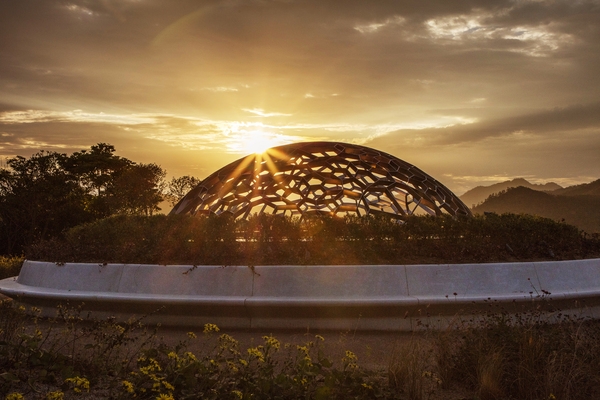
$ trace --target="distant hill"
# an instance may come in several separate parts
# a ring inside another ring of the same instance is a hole
[[[522,187],[510,188],[502,192],[490,196],[482,203],[471,209],[475,213],[493,212],[500,213],[525,213],[550,218],[558,221],[563,220],[589,233],[600,233],[600,195],[580,194],[565,195],[545,192]],[[563,189],[569,193],[590,193],[600,182],[596,181],[589,184],[576,186]]]
[[[563,188],[552,191],[552,194],[568,196],[589,195],[596,196],[600,196],[600,179],[589,183],[571,186],[566,188]]]
[[[517,178],[512,180],[499,183],[488,186],[478,186],[464,193],[460,198],[467,206],[472,208],[485,200],[491,195],[495,193],[498,193],[512,187],[517,187],[521,186],[538,191],[544,191],[548,192],[562,189],[561,185],[551,182],[544,184],[533,184],[522,178]]]

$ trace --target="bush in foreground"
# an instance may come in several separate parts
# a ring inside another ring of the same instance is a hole
[[[219,328],[212,324],[206,324],[200,338],[190,331],[177,345],[168,345],[157,337],[156,330],[145,328],[139,320],[117,325],[113,319],[84,324],[76,310],[59,308],[57,317],[48,321],[26,317],[24,308],[13,308],[10,302],[3,302],[0,307],[0,396],[7,396],[46,399],[74,398],[86,394],[99,398],[124,399],[248,399],[252,398],[273,399],[355,399],[392,398],[392,394],[381,373],[360,368],[355,354],[348,350],[336,363],[323,353],[325,339],[318,335],[303,345],[282,344],[274,336],[263,336],[263,343],[242,350],[237,340],[227,334],[219,334]],[[200,341],[200,352],[194,353],[188,349],[196,341]]]
[[[77,310],[59,307],[56,318],[43,319],[26,315],[23,307],[17,308],[5,300],[0,306],[0,398],[55,399],[85,398],[138,399],[365,399],[469,399],[492,400],[513,399],[538,400],[559,399],[572,400],[598,398],[600,394],[600,346],[597,342],[600,326],[597,322],[563,316],[559,317],[559,323],[550,324],[543,313],[536,311],[510,316],[501,310],[493,310],[476,320],[463,321],[442,332],[424,330],[398,342],[394,337],[386,344],[391,355],[387,369],[371,369],[363,367],[354,353],[348,350],[332,357],[328,341],[321,334],[300,345],[283,344],[273,335],[263,336],[262,341],[243,349],[236,339],[212,324],[206,324],[202,333],[180,332],[182,339],[175,344],[168,344],[157,336],[158,328],[145,327],[140,320],[117,324],[113,319],[83,323]]]

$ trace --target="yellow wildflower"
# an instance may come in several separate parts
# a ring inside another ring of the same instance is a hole
[[[203,333],[208,334],[212,333],[213,332],[219,332],[220,330],[217,325],[209,323],[207,324],[205,324],[204,327]]]
[[[219,345],[220,349],[224,350],[228,350],[231,352],[236,353],[237,351],[237,347],[239,344],[239,342],[231,336],[227,334],[222,334],[219,338]]]
[[[86,378],[78,377],[77,375],[76,377],[70,378],[65,379],[65,382],[73,385],[73,391],[76,393],[81,393],[82,389],[87,391],[88,393],[90,389],[89,382]]]
[[[236,367],[235,363],[231,361],[227,361],[227,364],[231,371],[235,373],[236,372],[238,372],[238,368]]]
[[[257,358],[259,362],[264,362],[264,355],[259,349],[259,347],[255,347],[257,348],[248,348],[247,351],[250,356],[253,356]]]
[[[59,390],[60,391],[55,391],[47,393],[46,396],[46,400],[63,400],[64,398],[64,394],[63,392]]]
[[[239,399],[241,400],[243,397],[243,395],[241,391],[237,390],[233,390],[232,393],[234,395]]]
[[[275,338],[272,336],[263,336],[263,340],[264,340],[266,345],[273,348],[277,350],[279,350],[280,346],[280,342]]]
[[[190,362],[194,362],[198,360],[197,359],[195,355],[193,353],[188,351],[184,354],[186,357]]]
[[[301,351],[307,354],[309,350],[307,346],[303,346],[297,345],[297,350]]]
[[[123,380],[122,383],[123,389],[128,393],[132,394],[135,392],[134,387],[134,385],[130,382],[126,380]]]
[[[357,359],[358,361],[358,359],[356,355],[352,352],[348,350],[345,352],[345,356],[342,360],[347,366],[350,369],[358,369]]]

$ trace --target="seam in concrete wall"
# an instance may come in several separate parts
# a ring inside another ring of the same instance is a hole
[[[407,296],[410,296],[410,289],[408,279],[408,275],[406,266],[403,266],[404,273],[405,279],[406,288],[407,292]]]
[[[120,273],[118,278],[117,287],[117,291],[121,292],[120,291],[121,285],[121,281],[123,276],[124,270],[124,265],[122,265],[120,269]]]
[[[48,262],[27,262],[23,270],[23,285],[13,278],[0,281],[0,292],[35,303],[48,304],[62,300],[86,301],[103,311],[110,303],[113,310],[143,310],[141,305],[166,304],[186,308],[190,313],[179,310],[165,318],[200,321],[205,314],[212,318],[224,310],[223,320],[239,318],[238,327],[293,327],[297,325],[344,326],[354,329],[401,326],[410,329],[417,329],[417,320],[429,312],[437,318],[449,318],[461,310],[480,306],[489,298],[500,303],[538,304],[535,291],[553,289],[552,299],[575,313],[579,308],[596,319],[595,311],[600,305],[600,259],[553,262],[490,264],[468,264],[463,267],[457,265],[373,266],[372,275],[361,268],[359,275],[345,274],[343,268],[356,272],[357,266],[280,266],[256,267],[263,277],[243,266],[233,267],[225,273],[218,273],[213,266],[203,266],[194,271],[194,279],[180,289],[182,294],[171,293],[180,285],[170,286],[168,282],[183,282],[180,274],[188,266],[166,266],[109,264],[109,268],[99,271],[96,264],[69,265],[64,268]],[[163,277],[170,276],[170,271],[174,272],[173,279],[156,281],[164,287],[145,286],[150,292],[136,286],[139,280],[154,272]],[[338,297],[331,294],[331,282],[342,285],[345,278],[350,288],[362,289],[361,284],[371,282],[368,290],[341,290]],[[118,288],[115,294],[113,286],[94,285],[94,279],[106,279]],[[197,285],[207,285],[212,289],[207,291],[203,289],[186,291]],[[443,297],[446,290],[462,292],[450,298]],[[403,275],[405,280],[406,292],[400,286]],[[105,292],[93,291],[97,287],[107,287]],[[474,287],[474,279],[486,281]],[[47,282],[39,280],[44,276],[53,277]],[[73,281],[79,289],[71,291]],[[404,314],[406,310],[412,310],[407,319]],[[277,285],[273,291],[266,284]],[[339,315],[330,319],[327,315]]]

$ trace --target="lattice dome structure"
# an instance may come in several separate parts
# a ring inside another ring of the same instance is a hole
[[[344,216],[348,213],[362,215],[382,213],[400,219],[406,216],[423,214],[438,215],[445,214],[471,216],[469,208],[455,195],[442,184],[416,167],[389,154],[362,146],[336,142],[301,142],[272,148],[261,154],[252,154],[233,162],[210,175],[189,192],[172,210],[171,214],[190,213],[194,215],[204,215],[230,213],[236,218],[245,218],[256,213],[264,213],[304,217],[312,214]]]

